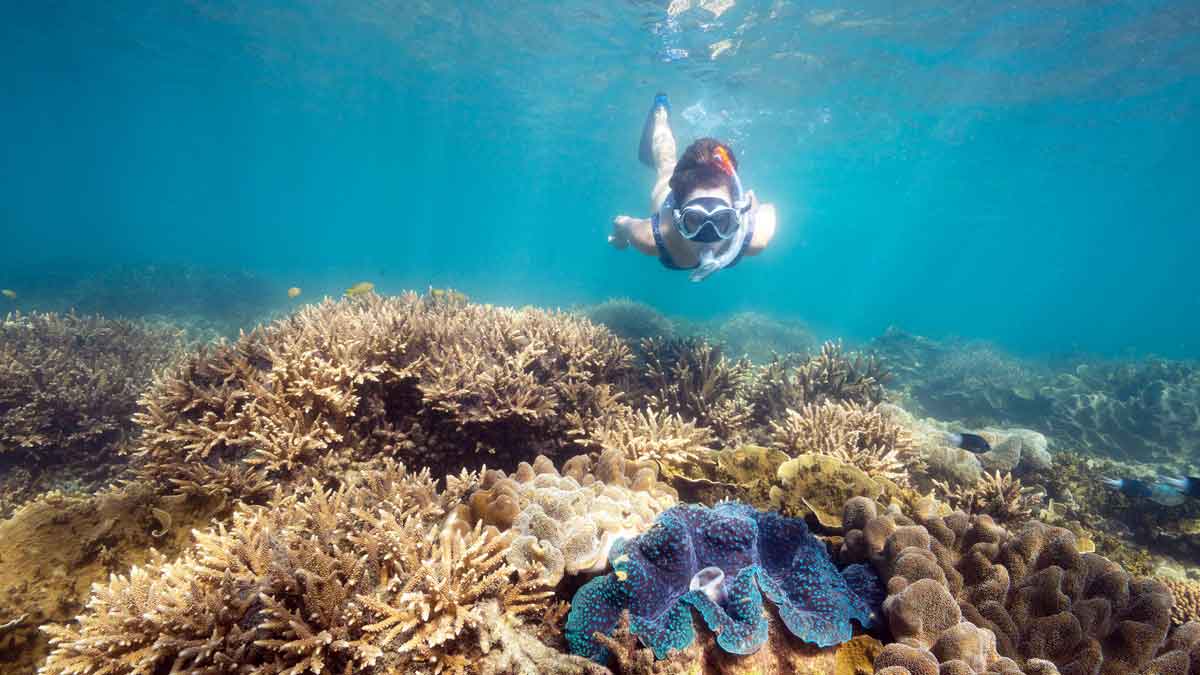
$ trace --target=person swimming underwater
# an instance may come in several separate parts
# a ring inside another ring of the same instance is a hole
[[[737,264],[743,256],[755,256],[768,246],[776,231],[776,211],[772,204],[760,203],[752,190],[744,191],[739,177],[737,159],[727,144],[712,138],[701,138],[692,143],[680,158],[676,160],[676,142],[669,124],[669,103],[665,94],[658,94],[646,120],[639,149],[639,160],[656,170],[656,179],[651,192],[651,218],[639,218],[617,215],[608,242],[621,251],[631,244],[641,253],[656,256],[667,269],[691,270],[690,280],[699,282],[717,271]]]

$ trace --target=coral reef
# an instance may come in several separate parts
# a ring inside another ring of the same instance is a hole
[[[676,492],[657,480],[655,468],[627,461],[619,450],[607,450],[594,462],[585,454],[565,461],[561,475],[548,458],[540,456],[531,464],[522,462],[511,477],[500,471],[488,470],[483,473],[479,486],[469,500],[472,518],[503,529],[511,529],[516,533],[506,559],[515,569],[539,572],[546,587],[557,586],[565,574],[603,571],[607,564],[608,553],[616,538],[634,536],[649,528],[661,512],[676,503]]]
[[[0,626],[0,670],[7,673],[31,672],[48,651],[48,641],[36,628],[42,623],[68,621],[82,609],[92,584],[106,580],[110,574],[150,560],[154,550],[172,555],[191,543],[191,530],[230,510],[221,500],[163,498],[147,486],[133,485],[105,490],[95,495],[68,495],[57,492],[46,493],[21,506],[11,517],[0,522]]]
[[[156,561],[96,587],[88,608],[74,624],[44,627],[55,647],[40,672],[48,675],[75,673],[215,672],[235,663],[243,671],[286,673],[319,672],[479,672],[490,673],[590,672],[587,662],[548,650],[530,635],[550,596],[533,575],[517,572],[503,559],[512,534],[460,521],[454,507],[477,478],[469,473],[449,477],[445,492],[438,493],[428,472],[409,474],[402,465],[386,465],[350,476],[338,491],[325,491],[315,484],[300,493],[277,494],[268,506],[243,508],[228,525],[197,535],[197,544],[174,562]]]
[[[864,471],[874,477],[885,477],[897,483],[908,484],[907,466],[911,461],[912,441],[906,430],[875,409],[842,402],[826,401],[819,404],[810,404],[798,411],[789,409],[785,419],[779,422],[771,421],[771,445],[792,456],[810,453],[826,455],[839,459]]]
[[[876,661],[877,671],[894,675],[929,672],[980,673],[987,672],[1064,673],[1121,673],[1154,672],[1155,665],[1181,658],[1176,649],[1188,650],[1167,640],[1170,623],[1171,595],[1164,585],[1131,576],[1109,560],[1092,553],[1079,553],[1071,532],[1032,521],[1011,534],[985,515],[969,516],[959,511],[945,516],[916,512],[911,520],[893,509],[881,514],[870,500],[858,498],[847,501],[844,517],[847,530],[840,553],[844,563],[871,560],[887,581],[888,597],[882,606],[896,643],[886,647]]]
[[[68,478],[87,483],[101,482],[120,462],[116,450],[135,430],[130,418],[136,409],[138,396],[156,373],[182,356],[186,344],[180,330],[167,326],[72,314],[10,313],[0,324],[0,471],[8,478],[20,473],[18,480],[5,480],[8,505],[0,514],[5,516],[17,502],[37,491],[61,486]]]
[[[633,342],[648,338],[670,338],[677,332],[671,321],[649,305],[626,298],[614,298],[595,305],[582,308],[581,313],[594,323],[603,325],[623,339]]]
[[[639,462],[654,462],[664,466],[694,463],[718,441],[709,429],[684,420],[679,414],[658,413],[652,408],[646,408],[638,411],[625,413],[616,412],[596,422],[590,434],[576,441],[579,445],[618,450],[628,459]]]
[[[145,461],[143,475],[183,493],[223,492],[247,498],[262,498],[272,481],[305,480],[305,476],[336,476],[357,462],[380,456],[403,457],[451,473],[497,453],[501,465],[514,466],[519,460],[573,446],[572,434],[583,435],[608,412],[621,409],[615,383],[627,374],[631,356],[627,348],[607,330],[566,314],[527,309],[515,310],[409,294],[385,298],[373,294],[307,306],[287,318],[242,336],[234,343],[201,350],[159,381],[141,398],[142,410],[134,417],[143,430],[135,453]],[[529,454],[513,456],[516,447]]]
[[[756,312],[740,312],[730,316],[712,320],[702,327],[703,333],[719,343],[727,353],[745,357],[755,364],[766,364],[781,354],[807,354],[817,350],[819,343],[807,325],[800,321],[780,319]]]
[[[749,392],[745,395],[752,410],[751,418],[756,426],[766,427],[770,421],[785,418],[788,410],[800,410],[806,405],[832,401],[851,403],[867,406],[880,403],[884,397],[884,386],[891,376],[875,356],[858,353],[846,353],[840,343],[826,341],[817,355],[802,361],[797,355],[777,357],[754,373]]]
[[[595,633],[612,635],[624,610],[630,613],[630,630],[660,658],[689,646],[695,639],[691,610],[696,609],[722,649],[733,654],[753,654],[767,641],[768,629],[762,602],[763,594],[776,605],[781,620],[793,635],[823,647],[851,639],[851,619],[869,628],[882,593],[873,570],[857,564],[838,572],[822,543],[810,534],[803,521],[760,512],[744,504],[724,502],[712,508],[683,505],[665,511],[651,530],[629,541],[620,540],[609,555],[614,572],[585,584],[575,595],[567,622],[566,637],[572,651],[603,663],[611,657],[608,649],[593,637]]]
[[[1177,626],[1191,622],[1200,622],[1200,583],[1194,580],[1178,579],[1164,576],[1157,579],[1170,590],[1173,600],[1171,615],[1172,620]]]
[[[1042,387],[1042,394],[1053,402],[1044,427],[1056,438],[1070,439],[1070,446],[1089,449],[1098,454],[1144,461],[1166,462],[1178,457],[1195,458],[1200,451],[1200,367],[1193,363],[1157,358],[1147,358],[1138,360],[1078,364],[1071,371],[1057,375]]]
[[[750,414],[743,400],[752,366],[746,359],[733,360],[725,357],[717,346],[700,338],[669,338],[651,338],[643,340],[639,347],[639,376],[643,399],[649,407],[671,414],[678,414],[685,420],[708,429],[726,446],[736,445],[744,439]]]
[[[935,483],[952,508],[961,510],[969,514],[985,514],[991,517],[997,522],[1006,526],[1019,524],[1029,520],[1041,509],[1044,496],[1041,488],[1022,485],[1021,480],[1014,478],[1011,473],[1002,474],[998,471],[991,474],[986,474],[976,485],[964,490],[953,488],[944,483]]]

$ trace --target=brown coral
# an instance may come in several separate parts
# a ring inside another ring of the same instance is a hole
[[[915,513],[916,522],[893,510],[881,514],[866,500],[849,501],[844,516],[848,529],[840,554],[846,561],[870,559],[887,581],[889,596],[884,609],[897,640],[917,650],[928,650],[941,664],[941,672],[972,673],[988,672],[1135,673],[1150,667],[1174,647],[1167,643],[1171,598],[1165,586],[1132,577],[1113,563],[1095,554],[1078,552],[1071,532],[1032,521],[1011,534],[985,515]],[[931,607],[947,605],[945,598],[952,598],[962,613],[962,622],[927,619]],[[877,667],[909,668],[909,672],[926,672],[929,664],[921,665],[877,660]],[[977,629],[986,629],[995,639],[994,645]],[[930,594],[943,596],[942,601],[930,603]]]
[[[685,420],[711,430],[725,446],[740,444],[748,431],[750,411],[743,401],[752,365],[745,359],[732,359],[725,357],[717,346],[701,338],[648,338],[641,341],[639,350],[642,363],[640,379],[644,399],[650,407],[680,416]]]
[[[0,468],[5,473],[22,469],[28,472],[18,484],[5,485],[29,494],[37,488],[46,489],[54,485],[38,483],[46,478],[62,481],[65,477],[64,465],[73,465],[70,474],[99,479],[116,458],[115,450],[135,429],[129,418],[136,411],[138,395],[155,373],[183,354],[185,341],[181,331],[172,327],[73,314],[12,313],[0,323]],[[55,467],[54,475],[44,476],[46,468]]]
[[[634,412],[618,412],[596,422],[591,433],[576,441],[579,445],[619,450],[629,460],[637,462],[652,462],[667,466],[672,465],[685,465],[699,461],[717,440],[709,429],[684,420],[679,414],[657,412],[652,407]]]
[[[1044,494],[1040,488],[1022,485],[1021,480],[1013,477],[1011,473],[1002,474],[998,470],[992,474],[985,473],[983,477],[977,484],[966,490],[956,490],[944,482],[934,481],[934,484],[952,508],[960,509],[971,514],[987,514],[1001,524],[1019,524],[1029,520],[1041,509]]]
[[[806,405],[798,411],[789,409],[784,420],[771,422],[771,445],[793,456],[810,453],[831,456],[858,468],[873,477],[883,477],[901,484],[908,483],[907,465],[915,459],[911,456],[912,440],[904,428],[894,423],[875,409],[842,402],[826,401],[819,404]]]
[[[481,463],[479,456],[519,448],[531,455],[570,446],[572,430],[584,435],[604,414],[619,408],[615,383],[625,375],[631,358],[627,349],[607,330],[566,314],[527,309],[518,310],[408,295],[386,298],[370,294],[352,299],[307,306],[290,317],[242,336],[236,343],[199,351],[145,394],[136,421],[145,429],[136,453],[147,461],[146,476],[186,493],[204,491],[262,497],[267,480],[294,480],[309,475],[334,476],[356,461],[395,455],[448,471]],[[501,462],[515,464],[521,457],[504,456]]]
[[[1200,621],[1200,582],[1169,577],[1159,577],[1159,581],[1166,585],[1171,592],[1173,599],[1171,614],[1172,621],[1178,626],[1193,621]]]
[[[267,507],[250,507],[235,514],[232,524],[198,535],[196,547],[174,562],[159,561],[97,586],[87,611],[73,625],[44,627],[55,646],[41,673],[148,673],[160,668],[193,672],[219,672],[231,664],[269,673],[337,672],[379,673],[388,672],[538,672],[538,658],[551,658],[563,669],[585,672],[594,665],[569,656],[525,652],[532,644],[521,637],[527,617],[538,617],[548,608],[547,593],[531,575],[518,573],[503,560],[510,536],[481,524],[467,530],[454,523],[452,506],[476,479],[470,474],[449,478],[446,493],[438,493],[428,472],[410,474],[400,465],[354,475],[335,493],[314,484],[301,495],[277,495]]]
[[[876,356],[845,352],[840,342],[825,342],[818,354],[799,363],[796,356],[779,357],[755,372],[747,398],[752,410],[752,419],[757,426],[766,426],[770,421],[785,418],[788,409],[798,410],[807,405],[831,401],[851,403],[867,406],[880,403],[884,396],[884,386],[891,377]]]

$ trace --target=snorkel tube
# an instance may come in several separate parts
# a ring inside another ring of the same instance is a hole
[[[737,232],[734,236],[723,242],[703,245],[699,252],[699,264],[689,277],[692,282],[700,282],[713,273],[727,266],[735,260],[742,249],[747,232],[744,221],[739,220]],[[734,188],[733,207],[738,210],[741,219],[747,217],[745,211],[748,205],[739,175],[733,165],[727,150],[724,146],[717,146],[713,156],[719,166],[731,179]],[[725,250],[716,253],[723,245]]]

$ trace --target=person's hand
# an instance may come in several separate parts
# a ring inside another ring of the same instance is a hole
[[[613,219],[613,231],[608,237],[608,241],[615,249],[622,250],[628,247],[630,243],[630,228],[636,220],[630,217],[621,215]]]

